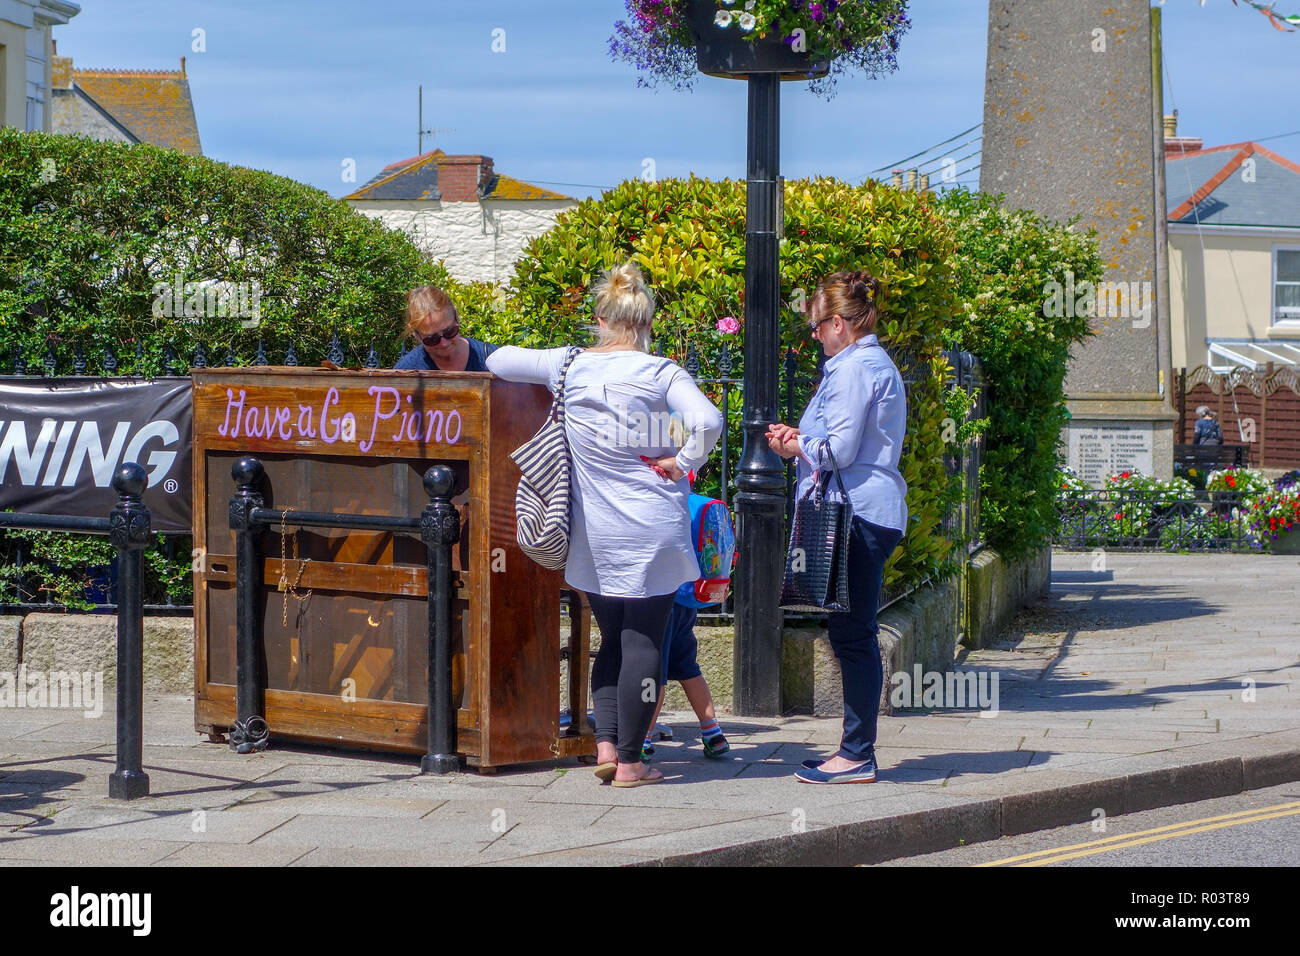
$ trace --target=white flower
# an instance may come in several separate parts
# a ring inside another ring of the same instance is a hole
[[[757,24],[757,18],[752,14],[746,12],[738,15],[737,18],[741,29],[747,32],[753,30]]]
[[[745,7],[746,10],[753,10],[756,4],[756,0],[747,0]]]
[[[718,26],[724,28],[730,25],[733,19],[733,14],[729,11],[723,10],[719,10],[716,14],[714,23]]]

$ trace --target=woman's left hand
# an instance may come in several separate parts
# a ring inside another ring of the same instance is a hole
[[[799,437],[800,433],[798,428],[778,423],[770,426],[766,434],[771,449],[782,458],[790,458],[800,454]]]
[[[658,459],[653,459],[646,456],[641,456],[641,460],[649,467],[666,480],[677,481],[684,477],[686,473],[680,467],[675,456],[668,456]]]

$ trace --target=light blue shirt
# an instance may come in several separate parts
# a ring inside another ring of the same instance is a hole
[[[906,395],[900,372],[874,334],[862,337],[826,361],[821,383],[799,423],[798,497],[810,490],[819,470],[830,470],[829,458],[821,453],[828,446],[834,456],[855,515],[882,527],[905,531],[908,517],[906,501],[907,486],[898,468],[907,418]],[[833,478],[829,489],[837,490]]]

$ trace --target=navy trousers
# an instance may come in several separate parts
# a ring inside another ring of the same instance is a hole
[[[878,639],[877,613],[885,563],[901,540],[902,532],[877,525],[855,515],[853,519],[848,561],[850,612],[829,614],[829,639],[841,667],[844,701],[842,741],[838,755],[857,763],[874,757],[878,713],[884,678]]]

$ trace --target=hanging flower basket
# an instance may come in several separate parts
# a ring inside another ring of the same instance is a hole
[[[904,0],[656,0],[625,0],[629,18],[617,22],[610,43],[611,57],[631,62],[639,70],[639,86],[666,84],[675,89],[691,89],[700,74],[741,79],[756,73],[779,74],[783,79],[811,81],[811,90],[829,98],[838,77],[856,71],[873,78],[897,70],[896,54],[901,36],[910,26]]]
[[[752,74],[779,74],[784,80],[810,80],[826,76],[830,68],[830,59],[814,60],[805,48],[801,50],[771,33],[764,36],[753,36],[753,30],[745,31],[738,16],[715,0],[688,0],[685,14],[688,28],[695,43],[695,54],[699,72],[716,77],[743,79]]]

